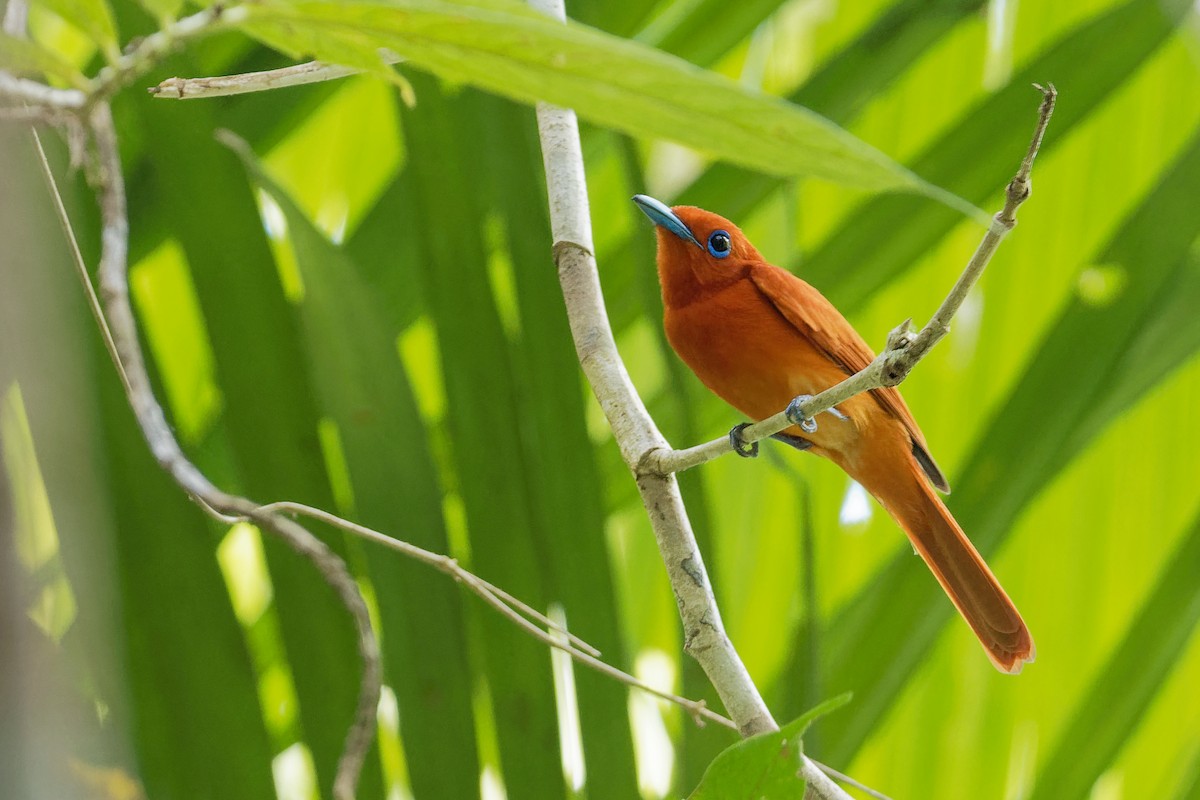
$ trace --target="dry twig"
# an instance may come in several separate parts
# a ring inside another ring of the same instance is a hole
[[[168,99],[196,99],[252,93],[333,80],[363,73],[361,69],[316,61],[312,61],[277,69],[222,76],[188,78],[172,77],[148,88],[148,92],[157,98]],[[381,51],[380,56],[384,64],[398,64],[402,59],[395,54]]]

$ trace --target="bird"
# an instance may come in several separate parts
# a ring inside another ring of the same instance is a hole
[[[773,437],[796,448],[831,460],[871,494],[900,526],[1000,671],[1015,674],[1036,655],[1033,639],[1018,610],[939,496],[950,488],[910,410],[895,387],[878,388],[852,397],[814,421],[799,415],[799,403],[868,366],[876,355],[841,313],[818,290],[789,271],[769,264],[735,224],[718,214],[691,206],[670,206],[641,193],[632,199],[656,226],[658,271],[664,308],[664,331],[674,351],[709,389],[751,420],[760,421],[787,408],[793,424]],[[748,446],[738,438],[744,423],[729,433],[736,450],[743,455],[756,454],[758,445]]]

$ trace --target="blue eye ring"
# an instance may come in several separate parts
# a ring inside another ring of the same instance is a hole
[[[707,242],[707,250],[714,258],[723,259],[729,256],[732,251],[732,241],[728,232],[724,230],[718,230],[709,235]]]

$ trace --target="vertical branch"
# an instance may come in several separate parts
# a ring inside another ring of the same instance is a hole
[[[646,451],[669,447],[634,388],[615,345],[604,304],[594,254],[581,147],[575,112],[540,102],[537,113],[548,190],[555,259],[579,361],[613,431],[624,460],[635,473],[638,489],[650,520],[681,615],[686,651],[701,664],[743,737],[779,729],[725,631],[702,557],[699,552],[675,476],[637,469],[639,460]],[[806,757],[800,769],[810,796],[825,798],[849,798]],[[566,20],[562,0],[532,0],[532,5],[557,19]]]
[[[8,0],[5,9],[2,24],[3,31],[11,36],[23,38],[26,30],[28,11],[28,5],[27,0]]]

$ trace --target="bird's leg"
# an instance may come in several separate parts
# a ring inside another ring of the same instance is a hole
[[[742,423],[735,426],[730,430],[729,435],[730,442],[734,450],[740,457],[751,458],[757,457],[759,450],[758,442],[746,443],[742,437],[742,431],[752,423]]]
[[[791,446],[802,451],[808,450],[813,447],[813,442],[804,438],[783,433],[775,433],[771,438]]]

